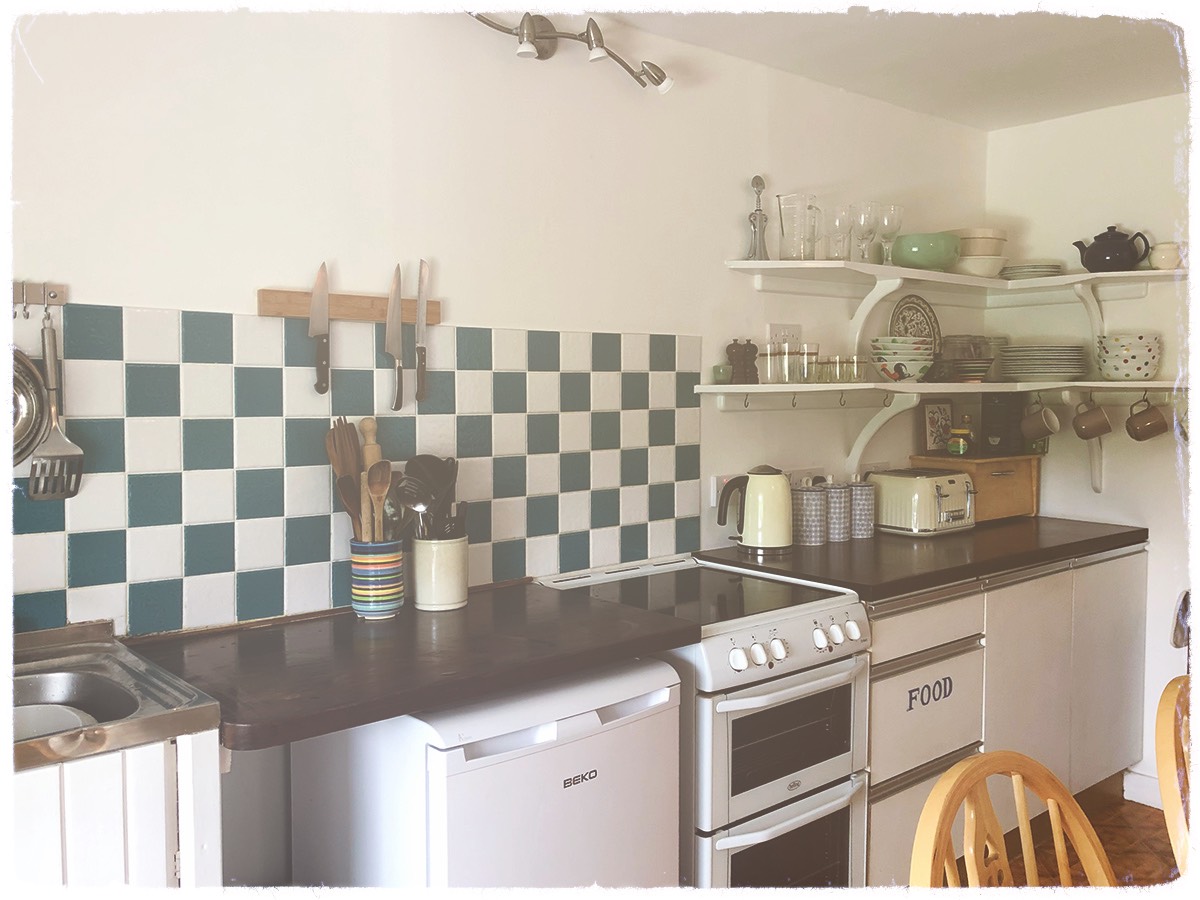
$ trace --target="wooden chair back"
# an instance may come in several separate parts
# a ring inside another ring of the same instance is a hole
[[[1189,842],[1189,826],[1190,792],[1189,779],[1190,757],[1190,675],[1184,674],[1171,680],[1161,694],[1156,715],[1155,746],[1157,774],[1168,834],[1180,874],[1186,873]]]
[[[1010,779],[1017,810],[1025,885],[1040,886],[1026,791],[1040,797],[1047,807],[1054,843],[1058,880],[1060,886],[1072,886],[1071,861],[1067,851],[1068,841],[1080,863],[1089,885],[1096,886],[1116,886],[1114,873],[1092,825],[1067,788],[1050,770],[1035,760],[1014,751],[999,750],[975,755],[954,765],[939,778],[926,801],[917,825],[910,870],[910,885],[918,887],[962,887],[951,830],[961,806],[964,816],[962,843],[968,887],[1016,887],[1003,833],[988,793],[988,777],[1005,776]]]

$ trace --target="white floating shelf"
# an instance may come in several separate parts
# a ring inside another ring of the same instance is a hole
[[[694,393],[737,396],[835,394],[866,392],[872,391],[894,394],[943,394],[1012,393],[1063,390],[1077,392],[1090,392],[1095,391],[1137,393],[1146,392],[1178,392],[1187,390],[1187,385],[1169,381],[1043,381],[1037,382],[932,383],[886,382],[831,384],[703,384],[694,386]]]

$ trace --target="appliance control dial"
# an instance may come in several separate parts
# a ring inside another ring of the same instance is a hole
[[[826,634],[819,626],[813,629],[812,635],[813,643],[816,649],[823,650],[829,646],[829,640]]]
[[[852,619],[848,619],[845,625],[845,632],[848,638],[855,641],[861,640],[862,635],[858,623]]]
[[[783,660],[787,655],[787,645],[779,638],[774,638],[768,643],[772,658],[778,661]]]
[[[836,623],[832,623],[829,628],[829,635],[832,641],[836,645],[841,645],[845,640],[846,635],[841,626]]]
[[[760,666],[765,665],[767,661],[767,652],[765,647],[759,642],[753,642],[750,647],[750,657],[755,666]]]
[[[745,650],[740,647],[735,647],[729,651],[729,663],[732,669],[738,672],[745,671],[749,666],[749,662]]]

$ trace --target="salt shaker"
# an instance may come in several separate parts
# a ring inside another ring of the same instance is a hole
[[[874,482],[868,481],[855,481],[850,484],[851,514],[850,534],[853,539],[871,538],[874,534],[875,518],[875,507],[876,503]]]
[[[827,539],[831,542],[842,542],[850,539],[851,512],[851,496],[850,485],[843,483],[828,483],[823,487],[827,498]]]
[[[794,543],[807,546],[818,546],[826,543],[827,529],[827,496],[823,487],[811,484],[811,479],[806,478],[804,485],[792,488],[793,504],[793,527]]]

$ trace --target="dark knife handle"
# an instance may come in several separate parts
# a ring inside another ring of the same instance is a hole
[[[426,396],[426,347],[419,345],[416,348],[416,381],[415,398],[418,402],[424,400]]]
[[[316,337],[316,378],[315,389],[317,393],[324,394],[329,390],[330,343],[328,334]]]
[[[400,360],[395,361],[395,392],[391,407],[392,411],[398,411],[402,408],[403,402],[403,370]]]

